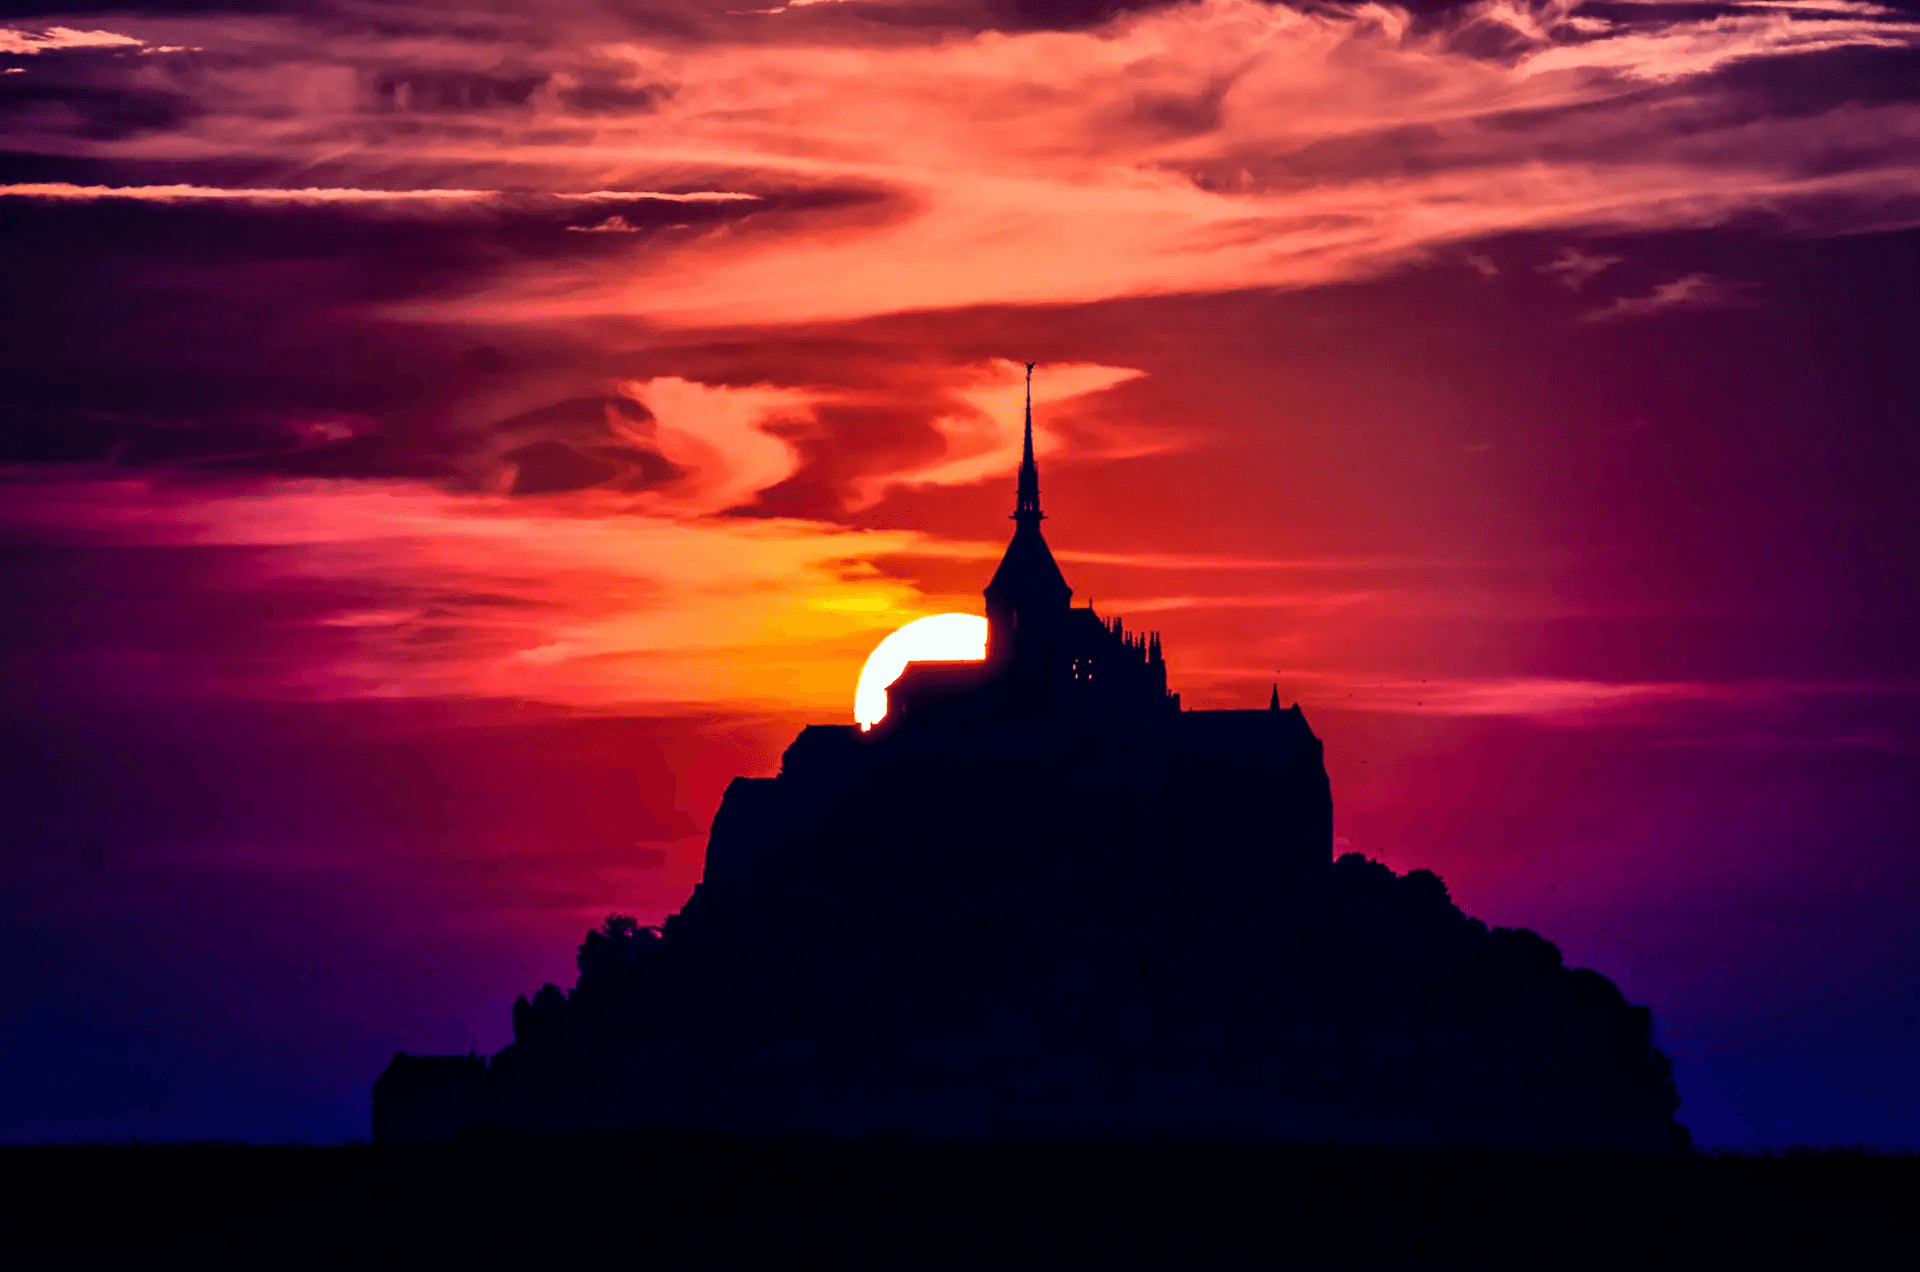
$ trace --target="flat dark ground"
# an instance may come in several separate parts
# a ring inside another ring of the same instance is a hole
[[[637,1268],[1373,1267],[1567,1267],[1728,1266],[1728,1261],[1831,1267],[1903,1259],[1920,1238],[1920,1156],[1837,1151],[1661,1160],[1203,1145],[915,1145],[644,1136],[577,1141],[478,1140],[451,1145],[303,1147],[164,1145],[0,1148],[0,1261],[14,1267],[87,1265],[158,1253],[185,1255],[197,1265],[540,1266],[612,1256]]]

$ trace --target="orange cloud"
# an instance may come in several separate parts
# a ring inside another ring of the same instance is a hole
[[[1277,672],[1284,684],[1300,689],[1303,705],[1358,711],[1461,717],[1507,717],[1570,726],[1629,722],[1697,705],[1774,706],[1813,699],[1912,691],[1911,687],[1882,683],[1816,682],[1763,679],[1728,681],[1614,681],[1542,676],[1419,679],[1352,672],[1315,673]],[[1273,677],[1269,673],[1247,672],[1249,676]]]
[[[601,279],[534,277],[517,293],[489,299],[490,312],[524,317],[627,313],[674,325],[795,322],[994,303],[1057,303],[1262,286],[1302,286],[1363,276],[1449,244],[1524,229],[1643,230],[1695,226],[1826,197],[1869,204],[1900,198],[1920,175],[1909,155],[1822,172],[1817,159],[1867,131],[1920,132],[1920,115],[1904,105],[1799,121],[1719,121],[1710,84],[1648,110],[1645,85],[1701,80],[1734,61],[1914,42],[1920,26],[1863,15],[1817,20],[1781,14],[1662,25],[1564,41],[1514,6],[1482,6],[1538,46],[1508,65],[1469,56],[1379,7],[1321,16],[1234,0],[1214,1],[1122,18],[1095,32],[985,33],[970,40],[870,48],[718,45],[673,56],[632,42],[603,50],[643,79],[672,71],[679,89],[649,116],[602,125],[580,155],[584,162],[752,172],[763,182],[835,184],[883,192],[893,211],[809,213],[689,240]],[[1663,116],[1688,115],[1684,137]]]
[[[101,30],[86,31],[62,26],[55,26],[36,32],[0,27],[0,54],[35,55],[45,52],[62,50],[143,47],[146,42],[133,36]]]
[[[318,43],[293,19],[174,19],[166,34],[229,55],[168,84],[202,99],[203,113],[172,131],[120,138],[39,138],[36,147],[123,158],[248,158],[361,170],[377,180],[333,190],[203,190],[197,186],[143,186],[144,194],[35,185],[45,198],[231,198],[235,200],[479,200],[498,190],[545,190],[560,198],[640,198],[765,204],[746,221],[631,246],[607,233],[611,258],[528,264],[513,282],[427,312],[478,322],[627,314],[657,327],[799,323],[946,307],[1075,302],[1354,280],[1463,242],[1512,231],[1653,231],[1710,225],[1763,210],[1840,228],[1907,222],[1919,176],[1920,109],[1896,103],[1758,120],[1714,74],[1737,61],[1789,60],[1838,49],[1920,45],[1920,25],[1873,4],[1746,5],[1695,20],[1661,7],[1595,20],[1567,5],[1486,0],[1438,30],[1380,3],[1311,13],[1249,0],[1200,0],[1080,30],[867,37],[855,26],[791,43],[738,16],[692,40],[633,36],[612,13],[571,9],[546,42],[491,42],[456,29],[404,39],[346,30]],[[373,89],[413,74],[460,78],[475,109],[419,108],[396,129],[397,98]],[[468,177],[459,188],[382,189],[449,170]],[[1472,33],[1496,29],[1512,48],[1498,61],[1476,53]],[[587,83],[612,85],[582,109]]]
[[[1368,276],[1460,243],[1521,230],[1628,232],[1707,226],[1759,211],[1834,230],[1911,221],[1920,110],[1904,102],[1762,118],[1715,73],[1735,63],[1920,44],[1920,24],[1869,4],[1745,5],[1698,20],[1659,6],[1590,19],[1568,4],[1487,0],[1437,29],[1383,4],[1309,12],[1247,0],[1202,0],[1118,17],[1088,30],[868,35],[856,24],[796,37],[778,19],[736,15],[691,39],[636,35],[609,11],[569,9],[543,41],[497,41],[457,29],[402,38],[348,29],[316,44],[293,19],[171,21],[167,34],[230,55],[168,83],[202,101],[201,113],[173,130],[106,140],[49,135],[35,146],[125,159],[240,158],[365,171],[363,199],[415,176],[425,199],[442,173],[461,172],[460,199],[492,190],[600,191],[702,188],[670,198],[761,202],[752,217],[659,241],[604,240],[610,251],[589,262],[534,261],[484,295],[411,310],[474,322],[626,315],[655,327],[803,323],[915,310],[1317,285]],[[425,74],[470,88],[414,109],[377,86]],[[1475,33],[1496,30],[1505,45],[1499,59],[1476,52]]]
[[[313,204],[339,203],[436,202],[470,202],[512,197],[524,200],[525,196],[485,189],[435,189],[287,188],[253,187],[224,188],[179,184],[152,186],[85,186],[56,182],[52,183],[19,183],[0,185],[0,196],[81,201],[116,199],[164,203],[202,201]],[[559,200],[706,203],[757,201],[758,195],[719,191],[667,192],[655,191],[598,191],[578,192],[557,191],[548,196]]]
[[[1123,615],[1194,609],[1291,609],[1334,610],[1375,602],[1386,594],[1375,590],[1346,590],[1335,592],[1301,591],[1275,594],[1197,595],[1182,595],[1119,599],[1104,603],[1108,609]]]
[[[860,658],[885,632],[939,607],[903,581],[883,577],[869,561],[893,553],[938,554],[939,543],[905,531],[850,531],[807,521],[679,518],[645,511],[640,500],[593,494],[539,505],[500,496],[452,495],[403,482],[285,482],[215,491],[172,487],[163,481],[100,479],[12,486],[5,521],[96,543],[249,548],[258,556],[261,588],[292,583],[336,589],[344,600],[317,622],[344,635],[347,652],[301,662],[272,682],[233,686],[237,693],[325,697],[448,696],[539,700],[583,705],[644,704],[657,708],[720,704],[850,711]]]

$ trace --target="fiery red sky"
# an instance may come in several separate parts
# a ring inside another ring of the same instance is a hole
[[[731,776],[768,772],[800,723],[848,719],[860,662],[885,632],[926,613],[972,610],[1009,529],[1023,361],[1033,361],[1047,535],[1080,599],[1165,636],[1172,681],[1189,706],[1258,705],[1274,683],[1326,740],[1342,849],[1441,872],[1469,913],[1535,928],[1652,1008],[1701,1143],[1920,1142],[1919,628],[1914,280],[1920,277],[1920,14],[1864,0],[1357,4],[798,0],[760,9],[711,0],[203,0],[0,9],[0,482],[8,754],[0,1136],[334,1138],[364,1134],[368,1085],[392,1050],[497,1049],[514,995],[569,976],[572,945],[608,910],[669,914],[699,876],[705,828]]]

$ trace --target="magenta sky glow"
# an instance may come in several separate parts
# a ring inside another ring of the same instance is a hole
[[[513,996],[565,975],[580,932],[614,908],[659,918],[698,880],[706,825],[731,775],[767,772],[799,723],[849,718],[859,666],[883,634],[927,613],[972,611],[1006,535],[1024,361],[1031,361],[1049,537],[1079,597],[1165,636],[1173,684],[1196,706],[1298,700],[1326,744],[1344,846],[1443,874],[1469,913],[1535,927],[1652,1008],[1701,1143],[1920,1142],[1915,746],[1920,743],[1912,287],[1920,261],[1920,13],[1856,0],[1365,5],[1006,3],[425,3],[232,3],[24,10],[0,23],[0,378],[8,748],[5,949],[18,978],[1,1050],[0,1136],[339,1138],[365,1133],[366,1087],[390,1051],[499,1047]]]

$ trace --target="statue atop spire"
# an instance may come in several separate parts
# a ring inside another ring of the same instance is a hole
[[[1033,437],[1031,381],[1035,363],[1029,361],[1026,365],[1026,400],[1023,456],[1018,478],[1017,501],[1014,519],[1029,518],[1036,521],[1045,518],[1039,507],[1037,465],[1035,459]]]

